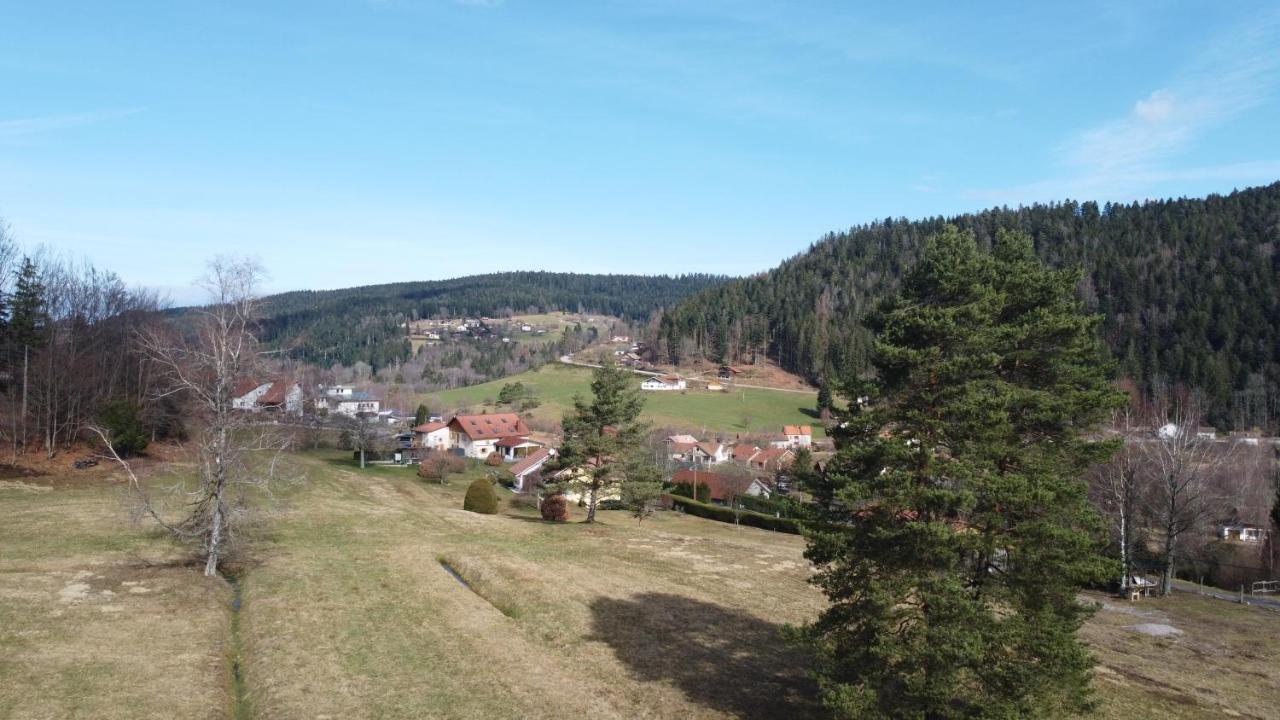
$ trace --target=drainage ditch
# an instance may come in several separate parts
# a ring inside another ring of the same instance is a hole
[[[242,657],[242,646],[240,628],[242,601],[242,592],[240,575],[220,567],[219,573],[232,589],[232,598],[230,604],[231,615],[229,633],[228,659],[230,667],[232,687],[232,720],[247,720],[250,716],[249,707],[246,695],[246,687]]]

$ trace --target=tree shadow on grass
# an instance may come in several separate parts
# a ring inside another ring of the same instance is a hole
[[[788,647],[781,635],[781,626],[735,610],[681,596],[661,593],[644,593],[626,599],[596,598],[590,606],[593,616],[591,640],[607,643],[636,680],[668,683],[681,690],[690,701],[711,709],[744,718],[804,718],[821,716],[815,685],[804,675],[808,665],[804,655]]]

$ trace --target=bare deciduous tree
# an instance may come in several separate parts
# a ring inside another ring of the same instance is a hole
[[[1167,595],[1171,590],[1183,538],[1202,531],[1231,505],[1233,495],[1223,475],[1234,449],[1231,443],[1216,443],[1198,434],[1200,419],[1199,404],[1194,397],[1186,396],[1157,401],[1152,412],[1154,435],[1135,445],[1148,476],[1144,497],[1146,508],[1161,536],[1162,570],[1161,592]]]
[[[1120,587],[1122,592],[1128,589],[1133,575],[1135,539],[1137,535],[1138,512],[1143,489],[1142,462],[1136,443],[1150,438],[1138,437],[1140,431],[1131,424],[1129,412],[1116,416],[1113,427],[1125,443],[1109,462],[1094,469],[1090,482],[1090,491],[1094,505],[1108,522],[1113,540],[1117,545],[1121,569]]]
[[[232,549],[249,510],[244,491],[267,488],[276,477],[280,453],[286,442],[253,423],[250,415],[234,408],[235,388],[240,381],[259,375],[261,356],[253,330],[259,307],[255,289],[263,273],[255,261],[218,257],[211,261],[202,284],[210,293],[211,304],[196,311],[191,334],[185,338],[161,331],[145,332],[142,342],[159,373],[161,394],[184,396],[198,426],[198,462],[194,487],[184,487],[186,513],[175,521],[165,517],[127,463],[107,443],[108,451],[126,470],[143,512],[178,538],[198,543],[205,558],[204,575],[215,575],[220,560]],[[96,428],[97,434],[106,442],[106,433]],[[269,458],[254,462],[263,451]]]

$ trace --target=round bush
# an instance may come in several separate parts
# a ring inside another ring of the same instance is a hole
[[[564,496],[557,494],[546,498],[541,502],[540,512],[543,519],[549,521],[563,522],[567,520],[568,516],[567,503]]]
[[[499,467],[503,465],[502,459],[499,453],[493,452],[488,455],[485,460],[485,464],[492,467]]]
[[[492,483],[488,478],[479,478],[470,484],[465,495],[463,509],[480,514],[496,514],[498,507],[498,499]]]

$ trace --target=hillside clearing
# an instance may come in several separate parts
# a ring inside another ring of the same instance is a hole
[[[480,467],[444,486],[426,483],[404,468],[372,467],[362,472],[337,453],[294,456],[294,472],[305,480],[282,491],[275,523],[240,566],[243,600],[240,627],[249,715],[266,718],[359,717],[674,717],[815,717],[802,656],[787,650],[777,631],[815,616],[825,602],[810,586],[800,538],[665,513],[639,524],[621,512],[604,512],[597,526],[542,524],[529,508],[507,507],[497,516],[479,516],[460,510],[465,485]],[[122,520],[118,488],[102,474],[92,481],[50,483],[38,478],[0,490],[0,717],[229,717],[228,589],[181,565],[167,540]],[[1083,630],[1102,663],[1096,683],[1104,700],[1101,717],[1269,717],[1280,694],[1280,614],[1187,595],[1132,604],[1090,595],[1105,606]],[[1153,638],[1131,628],[1143,624],[1169,624],[1181,634]],[[457,582],[441,564],[453,567],[472,588]]]
[[[657,426],[684,429],[701,433],[778,432],[784,424],[812,424],[816,438],[824,435],[821,426],[815,420],[816,392],[812,394],[762,389],[744,389],[731,392],[710,392],[690,388],[687,392],[649,392],[644,394],[645,404],[644,417]],[[530,413],[537,419],[556,422],[571,405],[575,394],[589,394],[590,369],[559,364],[549,364],[537,369],[491,382],[423,395],[422,400],[435,412],[469,409],[479,411],[495,401],[503,385],[518,382],[534,388],[542,404]],[[637,375],[636,384],[644,378]]]

